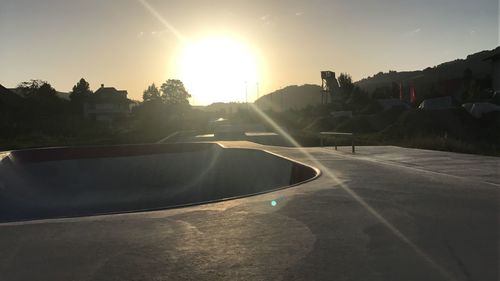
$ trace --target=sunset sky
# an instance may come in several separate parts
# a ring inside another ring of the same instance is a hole
[[[486,49],[492,49],[499,45],[499,0],[387,0],[383,1],[363,0],[289,0],[218,0],[170,0],[118,0],[114,1],[90,0],[0,0],[0,84],[14,88],[19,82],[34,79],[48,80],[58,91],[70,91],[73,85],[82,77],[89,81],[94,91],[101,84],[127,90],[130,98],[141,100],[143,90],[154,81],[158,86],[168,78],[182,79],[193,96],[192,104],[207,104],[217,101],[245,101],[245,88],[250,102],[257,96],[257,82],[261,95],[291,84],[320,83],[319,71],[324,70],[349,73],[357,80],[381,71],[396,70],[417,70]]]

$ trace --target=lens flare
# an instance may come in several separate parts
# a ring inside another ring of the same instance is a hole
[[[297,141],[257,106],[255,104],[251,104],[251,109],[256,113],[277,132],[288,140],[294,147],[299,149],[303,156],[309,160],[320,169],[325,176],[329,178],[349,195],[360,205],[365,209],[376,219],[389,230],[399,239],[407,245],[419,256],[432,266],[439,273],[448,280],[455,280],[450,273],[436,262],[426,253],[422,250],[396,227],[385,218],[354,191],[343,182],[329,169],[302,147],[300,145]]]

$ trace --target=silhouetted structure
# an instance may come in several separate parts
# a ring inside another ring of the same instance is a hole
[[[322,90],[321,103],[323,104],[327,104],[328,102],[328,97],[330,97],[330,103],[334,101],[339,90],[339,84],[335,76],[335,72],[329,71],[321,71],[322,86]]]
[[[118,118],[127,116],[130,112],[130,107],[131,101],[127,97],[128,94],[126,90],[118,90],[113,87],[105,87],[102,83],[101,86],[89,99],[84,105],[84,117],[87,119],[99,121],[112,122]]]

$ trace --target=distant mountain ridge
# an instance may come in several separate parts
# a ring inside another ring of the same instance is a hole
[[[291,109],[300,109],[310,105],[317,105],[321,103],[321,88],[319,85],[305,84],[300,86],[294,85],[288,86],[261,97],[254,102],[260,109],[279,111]]]
[[[379,88],[390,89],[394,83],[408,84],[409,82],[414,83],[419,90],[433,83],[439,83],[439,81],[448,80],[459,79],[463,78],[466,69],[470,69],[472,79],[483,79],[491,75],[493,70],[490,62],[483,60],[493,55],[500,53],[500,46],[492,50],[485,50],[469,55],[464,59],[458,59],[442,63],[433,67],[428,67],[422,70],[408,71],[390,71],[386,73],[380,72],[370,77],[364,78],[353,83],[358,87],[370,94]],[[310,105],[317,105],[321,103],[321,87],[318,85],[307,84],[300,86],[294,85],[283,88],[263,96],[254,102],[262,109],[271,109],[277,111],[292,109],[300,109]]]
[[[354,84],[370,94],[378,88],[391,87],[392,82],[403,83],[411,81],[418,84],[425,84],[436,83],[440,81],[454,79],[462,78],[466,69],[470,69],[472,79],[483,79],[489,75],[491,75],[493,70],[490,62],[484,60],[487,58],[500,52],[500,47],[494,48],[496,49],[482,51],[469,55],[464,59],[458,59],[442,63],[433,67],[428,67],[422,70],[410,71],[390,71],[386,73],[380,72],[371,77],[362,79],[354,83]]]

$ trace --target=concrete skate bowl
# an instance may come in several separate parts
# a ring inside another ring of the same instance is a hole
[[[181,144],[159,144],[89,147],[69,147],[22,150],[4,153],[0,165],[0,222],[79,216],[169,208],[217,201],[263,193],[301,183],[317,177],[319,172],[313,168],[261,150],[249,149],[224,148],[215,143],[185,143]]]

